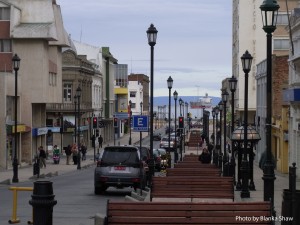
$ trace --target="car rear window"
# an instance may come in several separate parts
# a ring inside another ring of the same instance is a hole
[[[136,148],[106,148],[103,153],[102,160],[103,163],[112,164],[119,164],[124,165],[140,163],[139,162],[138,154]]]

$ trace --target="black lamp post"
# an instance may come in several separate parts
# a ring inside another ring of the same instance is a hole
[[[271,201],[272,206],[274,206],[274,180],[276,179],[274,171],[274,164],[272,160],[271,143],[272,143],[271,139],[272,109],[272,33],[275,31],[279,6],[276,0],[265,0],[260,7],[262,16],[263,24],[263,29],[267,34],[267,82],[266,86],[267,92],[267,96],[266,103],[267,101],[266,114],[266,144],[267,158],[263,168],[263,175],[262,179],[264,180],[264,201]]]
[[[213,124],[213,132],[211,138],[212,138],[212,142],[215,148],[215,120],[216,112],[214,107],[212,110]]]
[[[78,150],[77,169],[80,170],[81,168],[81,153],[80,149],[81,145],[80,141],[81,129],[81,120],[80,103],[81,93],[82,91],[79,85],[78,88],[76,90],[76,94],[78,101],[78,127],[77,136],[78,134],[77,140],[78,138],[77,142]]]
[[[74,102],[75,110],[74,108],[75,112],[75,117],[74,124],[75,122],[74,127],[75,125],[74,134],[74,143],[77,143],[77,96],[75,93],[74,98]]]
[[[214,109],[214,110],[216,117],[215,132],[215,137],[214,144],[215,144],[214,148],[213,159],[213,163],[216,165],[218,165],[218,140],[219,134],[218,125],[218,121],[219,107],[217,104]]]
[[[154,70],[154,47],[156,43],[157,33],[158,32],[156,28],[155,28],[153,24],[151,24],[147,31],[148,43],[150,45],[151,49],[151,56],[150,75],[150,93],[151,91],[150,100],[150,159],[149,166],[150,178],[149,180],[150,184],[151,187],[152,183],[152,177],[154,174],[154,168],[153,149],[153,102],[154,104],[153,99],[154,92],[153,94],[154,88],[154,76],[153,78]]]
[[[242,184],[241,197],[244,198],[249,198],[250,196],[249,188],[248,184],[249,176],[249,164],[247,156],[248,141],[247,137],[248,117],[248,78],[251,67],[253,57],[248,53],[250,52],[246,51],[241,58],[243,70],[245,74],[245,82],[244,103],[244,134],[243,153],[243,157],[241,166],[242,176]]]
[[[140,115],[142,115],[143,109],[143,102],[140,102]],[[140,132],[140,151],[142,148],[142,132]]]
[[[183,102],[183,101],[180,97],[179,101],[180,111],[180,116],[182,116],[182,112],[181,109]]]
[[[14,108],[14,147],[13,166],[13,175],[12,182],[15,183],[19,182],[18,175],[18,157],[17,159],[18,146],[17,137],[18,139],[17,130],[17,112],[18,114],[17,107],[17,103],[18,81],[18,72],[20,65],[20,59],[17,54],[15,54],[12,59],[13,64],[13,68],[15,72],[15,94],[14,99],[15,97]]]
[[[168,149],[170,152],[170,141],[171,125],[171,91],[173,83],[173,80],[170,75],[168,79],[167,78],[167,83],[169,91],[169,103],[168,118],[169,129],[168,136]]]
[[[129,144],[130,146],[132,142],[131,139],[132,139],[131,136],[131,124],[132,110],[131,109],[132,105],[132,101],[130,99],[129,101],[129,120],[128,118],[129,126]]]
[[[220,129],[218,144],[219,146],[219,153],[218,158],[219,156],[218,164],[219,168],[223,169],[222,168],[222,155],[223,157],[222,148],[222,116],[223,116],[222,114],[224,105],[222,101],[220,101],[218,105],[219,105],[220,121],[219,127]]]
[[[228,94],[227,90],[223,90],[222,93],[222,99],[224,106],[224,123],[223,134],[224,138],[223,143],[224,152],[223,159],[223,176],[229,176],[229,168],[227,156],[227,152],[226,148],[227,138],[226,130],[227,126],[226,121],[226,104],[228,100]]]
[[[234,93],[236,90],[237,83],[237,79],[232,75],[232,76],[229,80],[228,79],[231,93],[231,135],[234,130]],[[229,168],[230,173],[229,176],[233,176],[234,180],[234,184],[235,182],[235,164],[236,166],[235,159],[235,150],[234,143],[232,140],[231,145],[231,152],[230,169]]]
[[[178,144],[177,141],[177,102],[178,94],[176,90],[175,90],[173,94],[175,105],[175,144],[176,142],[175,147],[175,161],[177,164],[178,159],[177,144]]]

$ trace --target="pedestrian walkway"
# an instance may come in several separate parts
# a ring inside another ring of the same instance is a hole
[[[73,165],[70,159],[70,165],[66,165],[66,157],[64,153],[61,157],[59,164],[54,164],[52,158],[53,157],[49,157],[46,168],[40,168],[40,174],[39,179],[42,179],[46,177],[50,177],[59,175],[67,173],[72,171],[77,170],[77,165]],[[33,176],[33,165],[26,165],[18,168],[18,175],[19,183],[30,180],[37,180],[37,176]],[[11,181],[13,176],[13,169],[11,169],[0,171],[0,185],[9,185],[13,183]],[[81,159],[81,168],[92,166],[95,164],[94,159],[94,148],[89,148],[86,155],[86,160],[82,161]],[[129,139],[129,135],[125,135],[118,139],[103,144],[103,147],[110,145],[114,145],[114,141],[118,145],[128,145]],[[140,132],[132,132],[131,135],[132,143],[134,144],[139,142],[140,138]],[[142,131],[142,137],[144,138],[149,134]],[[97,154],[97,148],[96,151]]]
[[[241,198],[240,195],[240,191],[235,191],[235,200],[236,202],[253,201],[263,201],[264,199],[264,183],[262,178],[263,176],[263,171],[259,168],[257,163],[254,162],[253,169],[254,169],[253,174],[254,182],[256,191],[250,191],[250,198]],[[279,221],[279,216],[281,216],[282,204],[282,198],[283,190],[289,188],[289,174],[283,174],[276,171],[275,170],[275,174],[276,178],[274,182],[274,206],[276,213],[276,217]],[[202,148],[198,149],[194,148],[186,148],[186,150],[185,154],[201,154],[202,150]],[[300,184],[299,173],[297,177],[298,177],[296,185],[296,189],[299,190],[300,188]],[[278,220],[275,224],[280,224]]]

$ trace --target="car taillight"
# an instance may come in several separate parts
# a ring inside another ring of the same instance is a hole
[[[133,178],[131,179],[133,183],[137,183],[141,181],[140,180],[139,178]]]
[[[97,163],[97,167],[100,167],[102,163],[102,160],[98,160]]]
[[[100,181],[103,182],[107,182],[108,180],[108,178],[106,177],[100,177]]]

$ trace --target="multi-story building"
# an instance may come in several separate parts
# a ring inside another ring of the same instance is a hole
[[[294,9],[290,19],[291,23],[290,29],[291,35],[291,50],[289,54],[289,61],[288,59],[289,67],[289,78],[288,87],[284,94],[284,100],[288,102],[290,107],[287,113],[289,117],[289,126],[288,133],[289,149],[288,153],[289,165],[295,162],[298,165],[300,164],[300,103],[300,59],[300,11],[300,5]],[[296,173],[299,174],[300,172],[300,167],[297,166]]]
[[[256,87],[256,81],[255,76],[257,67],[255,66],[266,58],[266,35],[262,28],[262,22],[260,6],[264,0],[233,0],[233,25],[232,64],[232,70],[233,74],[238,80],[237,89],[235,95],[235,105],[236,115],[241,124],[243,120],[244,102],[244,73],[241,64],[241,57],[247,49],[252,56],[253,56],[252,67],[250,72],[248,81],[249,85],[248,90],[249,90],[248,113],[248,122],[253,124],[256,112],[256,96],[257,92]],[[280,6],[277,22],[277,28],[273,35],[273,54],[280,55],[287,55],[289,50],[289,33],[284,29],[288,24],[287,10],[288,11],[296,7],[298,0],[293,0],[287,1],[288,9],[286,7],[286,0],[279,0],[277,1]]]
[[[142,110],[143,114],[148,114],[149,110],[149,85],[150,81],[148,76],[143,74],[131,74],[129,75],[128,76],[128,92],[129,98],[128,96],[128,101],[131,100],[132,104],[132,109],[133,115],[135,114],[139,114],[141,113],[140,106],[141,101],[143,103]]]
[[[2,107],[0,111],[0,121],[1,127],[7,126],[7,130],[0,132],[0,167],[7,168],[12,166],[11,160],[16,149],[18,164],[27,163],[31,163],[34,156],[37,152],[37,147],[41,145],[46,146],[46,138],[48,130],[46,126],[46,103],[62,103],[62,55],[61,50],[63,46],[68,46],[68,36],[64,29],[60,9],[54,0],[48,0],[40,1],[30,0],[24,1],[8,0],[0,2],[0,25],[1,29],[0,36],[1,45],[0,56],[0,81],[1,85],[0,92],[0,103]],[[15,74],[12,68],[12,55],[17,54],[21,60],[20,68],[18,72],[18,82],[17,99],[14,98],[15,85],[14,87]],[[14,101],[17,100],[18,106],[16,135],[14,132]],[[13,148],[13,138],[17,138],[18,145]]]
[[[283,173],[288,173],[288,145],[289,141],[287,137],[289,122],[288,124],[289,112],[289,107],[287,102],[283,101],[283,91],[287,88],[288,84],[288,73],[289,67],[288,62],[288,56],[281,56],[273,55],[272,62],[272,124],[272,133],[271,137],[272,141],[272,148],[271,150],[273,155],[276,160],[275,165],[277,170]],[[256,154],[259,159],[261,155],[266,149],[266,99],[267,95],[266,88],[266,60],[265,60],[258,64],[257,65],[257,72],[256,76],[257,88],[257,97],[256,126],[257,130],[260,135],[261,139],[258,143],[256,149]]]
[[[266,113],[265,109],[266,107],[266,87],[265,68],[266,64],[263,62],[266,58],[266,34],[262,28],[262,22],[260,6],[263,0],[233,0],[233,56],[232,67],[233,74],[238,80],[237,89],[235,95],[235,114],[241,125],[243,121],[244,101],[244,87],[245,77],[242,68],[240,58],[247,49],[253,57],[252,66],[249,76],[248,83],[249,83],[248,90],[248,121],[250,124],[259,123],[259,128],[261,136],[261,140],[257,145],[256,159],[259,160],[261,155],[266,149],[265,141],[264,124]],[[277,28],[273,34],[273,54],[277,56],[283,56],[288,55],[289,49],[289,34],[285,28],[288,26],[288,16],[293,8],[298,4],[297,0],[286,1],[282,0],[277,1],[280,7],[277,20]],[[285,128],[282,127],[280,131],[273,126],[272,135],[272,151],[274,156],[277,157],[277,166],[282,172],[286,172],[287,162],[283,162],[286,158],[284,149],[278,150],[282,147],[287,148],[284,139]],[[281,127],[285,122],[283,117],[277,117],[277,119],[273,117],[272,120],[274,124],[281,124]],[[279,111],[283,112],[285,110],[282,104]],[[259,85],[256,84],[257,75],[259,78]],[[255,112],[258,106],[260,108],[259,112]],[[279,132],[280,134],[277,138],[275,137]]]

